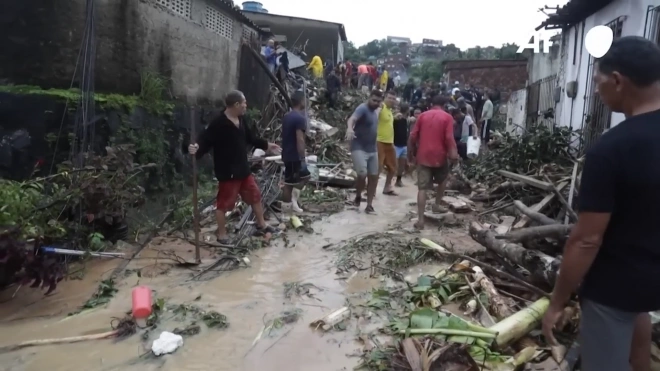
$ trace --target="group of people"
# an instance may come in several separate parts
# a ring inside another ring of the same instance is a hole
[[[610,130],[587,152],[580,183],[578,219],[566,244],[549,308],[543,319],[543,332],[549,343],[556,343],[553,330],[563,314],[564,307],[578,290],[581,310],[580,339],[581,369],[587,371],[650,371],[651,349],[651,320],[648,312],[660,310],[660,257],[660,166],[660,68],[660,48],[651,41],[640,37],[623,37],[614,41],[610,49],[596,64],[594,80],[602,100],[614,112],[624,113],[626,119]],[[401,185],[401,170],[413,164],[418,174],[418,228],[423,228],[427,189],[437,188],[434,210],[443,211],[439,203],[450,168],[459,158],[454,121],[470,117],[468,133],[481,123],[482,130],[487,130],[488,113],[474,114],[458,105],[460,115],[455,111],[447,112],[453,100],[442,93],[430,97],[431,107],[424,112],[405,103],[397,107],[395,92],[372,89],[367,101],[356,108],[348,121],[347,134],[357,178],[355,205],[361,205],[363,189],[367,191],[366,212],[375,213],[373,202],[381,170],[387,171],[382,194],[396,196],[392,182],[397,175],[396,185]],[[225,99],[226,108],[188,148],[190,154],[200,157],[212,150],[218,187],[217,201],[218,243],[228,243],[224,212],[233,209],[238,196],[253,207],[258,234],[280,232],[266,223],[259,189],[251,173],[246,154],[249,146],[282,153],[285,170],[284,206],[300,209],[295,203],[296,192],[309,176],[304,160],[305,101],[303,92],[293,93],[294,108],[284,117],[282,147],[257,137],[245,123],[246,100],[240,91],[232,91]],[[484,111],[491,110],[486,102]]]

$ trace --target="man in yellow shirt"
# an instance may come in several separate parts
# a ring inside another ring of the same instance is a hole
[[[391,91],[386,93],[383,106],[378,113],[377,142],[378,157],[380,172],[387,169],[385,187],[384,185],[383,194],[388,195],[398,195],[393,191],[392,183],[397,171],[397,164],[396,153],[394,145],[394,130],[393,126],[394,120],[393,108],[396,103],[396,94]]]

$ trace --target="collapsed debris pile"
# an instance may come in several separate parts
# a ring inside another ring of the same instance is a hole
[[[433,370],[452,363],[457,369],[475,371],[485,369],[502,371],[515,370],[526,364],[530,370],[552,369],[571,370],[576,360],[573,347],[579,314],[575,304],[566,310],[558,328],[558,338],[564,345],[548,347],[543,341],[538,330],[542,318],[549,305],[549,299],[546,293],[490,264],[470,257],[458,255],[428,240],[422,239],[415,241],[419,246],[423,246],[438,258],[458,258],[453,264],[431,275],[421,275],[416,282],[405,287],[375,290],[368,301],[363,305],[362,313],[352,313],[358,317],[376,315],[390,320],[380,331],[384,334],[391,336],[390,341],[380,342],[376,336],[361,337],[365,345],[362,368],[368,370]]]

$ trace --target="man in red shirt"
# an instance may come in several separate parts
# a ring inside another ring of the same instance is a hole
[[[441,95],[436,95],[433,99],[431,109],[421,114],[417,120],[408,141],[408,159],[410,163],[417,165],[418,191],[417,201],[418,209],[418,221],[414,227],[418,229],[424,229],[424,215],[427,196],[426,191],[433,189],[433,185],[437,183],[437,190],[435,204],[433,208],[433,212],[447,212],[439,205],[444,194],[446,182],[451,164],[459,160],[458,153],[454,136],[453,117],[442,109],[449,100]]]

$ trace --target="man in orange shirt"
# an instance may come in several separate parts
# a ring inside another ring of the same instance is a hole
[[[360,64],[358,67],[358,89],[364,90],[368,89],[369,73],[368,68],[366,64]]]
[[[417,165],[418,191],[417,201],[418,209],[418,221],[414,227],[418,229],[424,229],[424,215],[427,196],[426,192],[433,189],[434,183],[437,184],[435,204],[433,208],[433,212],[446,212],[447,210],[440,206],[451,164],[458,161],[458,153],[456,143],[454,138],[453,117],[442,109],[449,99],[439,94],[433,98],[431,109],[421,114],[417,120],[408,141],[408,159],[410,163]]]

